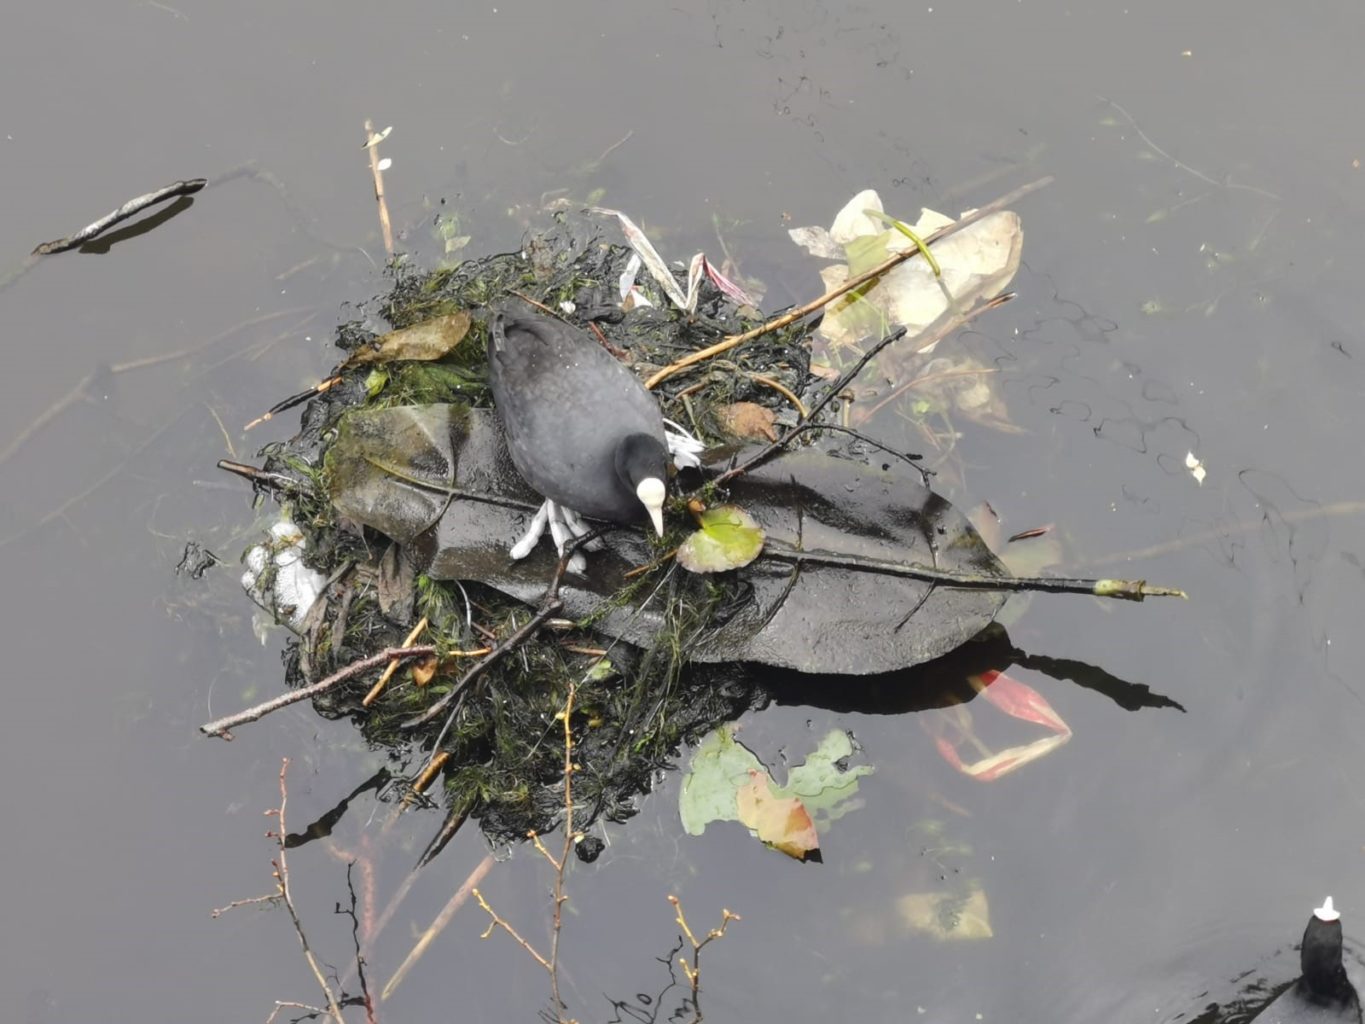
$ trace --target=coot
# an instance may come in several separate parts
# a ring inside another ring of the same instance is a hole
[[[588,532],[577,514],[624,524],[648,519],[660,535],[668,458],[664,425],[658,403],[633,373],[583,331],[548,317],[497,313],[491,318],[488,351],[491,389],[512,460],[527,482],[547,499],[524,538],[511,550],[514,559],[528,555],[548,524],[561,555],[568,538]]]
[[[1318,1024],[1322,1022],[1361,1022],[1361,1008],[1357,992],[1347,977],[1343,962],[1343,939],[1339,913],[1329,896],[1323,906],[1315,910],[1304,933],[1301,948],[1301,977],[1255,1018],[1256,1024]]]

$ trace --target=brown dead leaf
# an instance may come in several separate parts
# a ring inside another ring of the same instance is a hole
[[[774,427],[775,421],[774,413],[765,407],[753,402],[736,402],[719,408],[716,415],[720,426],[726,433],[741,439],[775,441],[777,437]]]
[[[751,770],[749,783],[736,790],[735,795],[739,820],[753,831],[767,845],[799,860],[805,860],[819,851],[819,842],[813,821],[801,800],[795,797],[781,797],[774,793],[771,779],[761,771]]]
[[[342,366],[347,369],[363,365],[382,364],[402,360],[429,361],[442,358],[451,351],[464,339],[470,327],[471,318],[467,310],[452,314],[435,317],[417,324],[390,332],[377,339],[373,347],[362,348],[351,355]]]
[[[415,684],[420,687],[426,686],[435,675],[439,664],[439,659],[434,655],[429,655],[414,662],[411,667],[411,676]]]

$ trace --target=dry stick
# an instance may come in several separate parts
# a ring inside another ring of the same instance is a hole
[[[216,463],[217,468],[241,477],[256,486],[288,493],[311,491],[311,486],[284,474],[265,471],[250,465],[223,459]]]
[[[362,706],[368,708],[378,699],[399,667],[399,661],[391,661],[380,677],[362,700]],[[406,637],[400,646],[404,648],[411,648],[416,640],[427,628],[429,623],[427,617],[423,616]]]
[[[440,716],[445,710],[467,687],[508,653],[518,647],[533,634],[550,618],[562,608],[562,600],[556,596],[551,598],[530,620],[497,646],[482,660],[467,671],[459,680],[452,689],[422,714],[401,724],[400,728],[407,730],[417,728]]]
[[[392,230],[383,187],[383,172],[379,165],[378,145],[382,138],[375,131],[372,121],[367,118],[364,124],[367,141],[365,147],[369,151],[370,166],[374,183],[375,197],[378,203],[379,217],[386,253],[391,257],[394,252],[394,244]]]
[[[768,539],[760,556],[800,564],[830,565],[929,581],[941,586],[968,589],[1045,591],[1059,593],[1078,593],[1140,602],[1147,597],[1158,596],[1188,597],[1184,591],[1172,588],[1148,586],[1145,580],[1085,579],[1062,577],[1030,577],[958,572],[875,558],[787,548]]]
[[[769,377],[747,371],[743,371],[747,377],[772,389],[788,400],[796,409],[801,417],[807,417],[808,413],[804,404],[798,396],[778,381]]]
[[[436,645],[422,645],[408,648],[388,648],[376,654],[353,663],[319,682],[298,690],[294,690],[235,714],[201,725],[200,730],[203,734],[231,740],[230,730],[236,726],[258,720],[279,709],[322,694],[341,683],[389,660],[404,660],[436,653]]]
[[[686,920],[680,899],[674,895],[666,897],[675,910],[675,920],[683,932],[684,937],[692,946],[693,955],[690,965],[686,957],[679,957],[679,963],[690,984],[693,1006],[699,1012],[698,1002],[700,985],[700,959],[701,951],[712,942],[723,937],[727,931],[730,921],[739,921],[743,918],[726,908],[722,908],[722,918],[720,926],[709,931],[704,939],[698,940]]]
[[[563,1021],[565,1005],[559,994],[558,957],[562,932],[562,907],[568,898],[564,888],[565,874],[576,838],[573,822],[574,805],[572,780],[575,769],[573,758],[572,716],[577,684],[570,678],[564,709],[559,713],[563,722],[564,750],[563,774],[565,817],[563,825],[563,846],[558,860],[551,856],[536,833],[532,832],[531,837],[536,847],[555,868],[554,903],[551,951],[549,967],[551,986],[557,1018]]]
[[[284,757],[279,775],[281,802],[277,812],[279,853],[278,859],[274,863],[279,894],[290,915],[307,961],[326,998],[328,1016],[337,1024],[345,1024],[341,1013],[339,999],[334,994],[319,964],[310,947],[289,890],[285,840],[287,833],[285,818],[287,801],[286,774],[290,760]]]
[[[192,195],[203,189],[208,179],[197,178],[177,182],[130,200],[117,209],[70,236],[38,245],[32,252],[33,256],[49,255],[75,248],[96,237],[111,227],[166,199]]]
[[[645,382],[645,387],[651,389],[681,370],[727,351],[749,340],[782,328],[825,306],[839,297],[864,285],[904,262],[921,254],[917,247],[892,256],[873,269],[846,282],[822,296],[756,328],[738,335],[732,335],[707,348],[696,351],[659,370]],[[1054,180],[1051,175],[1020,187],[927,236],[924,240],[925,247],[954,234],[1002,209],[1026,195],[1048,185]]]
[[[538,833],[533,830],[527,834],[537,851],[555,868],[554,902],[551,952],[548,958],[540,953],[508,922],[493,909],[477,888],[473,890],[475,898],[490,917],[490,924],[481,937],[487,938],[500,927],[549,973],[556,1021],[565,1024],[565,1004],[560,995],[558,971],[558,955],[563,921],[562,908],[568,897],[564,889],[565,874],[577,835],[573,827],[573,794],[572,779],[575,769],[573,758],[572,715],[576,692],[576,683],[570,680],[564,708],[556,716],[563,722],[564,744],[564,760],[563,767],[565,818],[563,825],[564,840],[560,856],[556,858],[544,845]]]
[[[492,854],[487,854],[465,880],[423,934],[380,992],[380,1002],[385,1001],[394,993],[409,971],[427,950],[435,939],[439,936],[462,905],[467,901],[470,894],[477,892],[477,887],[496,861]]]

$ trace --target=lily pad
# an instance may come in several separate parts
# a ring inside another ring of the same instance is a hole
[[[726,505],[707,509],[700,515],[699,529],[688,537],[677,550],[676,559],[684,568],[697,573],[708,573],[732,570],[748,565],[758,556],[762,548],[764,535],[762,530],[750,515],[737,506]]]
[[[800,860],[811,859],[819,850],[817,827],[822,829],[852,808],[859,778],[875,770],[867,764],[842,768],[839,763],[852,754],[852,744],[843,730],[831,730],[804,764],[791,769],[786,786],[778,786],[758,758],[734,738],[733,727],[723,726],[709,734],[696,748],[679,796],[680,817],[688,834],[698,835],[713,821],[738,821],[746,825],[755,836],[769,846]]]

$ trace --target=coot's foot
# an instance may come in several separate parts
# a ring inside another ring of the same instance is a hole
[[[562,559],[569,542],[588,534],[591,530],[578,513],[546,498],[536,513],[524,535],[509,551],[510,556],[518,561],[531,553],[543,535],[547,524],[558,553]],[[586,568],[586,561],[581,553],[575,552],[568,561],[568,571],[577,575],[584,575]],[[600,540],[595,539],[582,546],[582,550],[599,550],[602,546]]]

